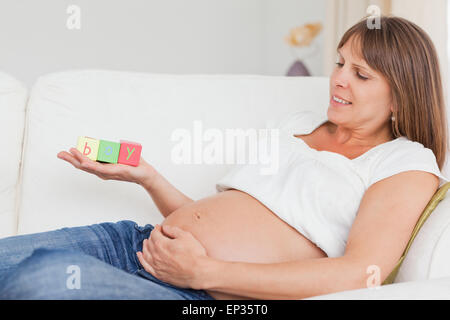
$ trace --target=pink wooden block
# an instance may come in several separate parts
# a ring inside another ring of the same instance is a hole
[[[120,148],[118,160],[118,163],[135,166],[138,166],[140,161],[140,157],[142,148],[141,144],[134,142],[122,140],[120,140]]]

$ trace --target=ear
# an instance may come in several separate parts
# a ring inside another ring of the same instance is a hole
[[[389,104],[390,110],[393,114],[395,109],[396,109],[395,104],[393,99],[392,98]]]

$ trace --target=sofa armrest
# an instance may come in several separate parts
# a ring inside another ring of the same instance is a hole
[[[352,290],[312,297],[304,300],[396,300],[400,299],[413,300],[446,300],[450,299],[450,277],[445,277],[428,280],[415,281],[396,283],[373,288],[369,288]]]

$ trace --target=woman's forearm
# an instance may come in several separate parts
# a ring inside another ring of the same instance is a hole
[[[151,197],[161,213],[165,218],[177,209],[194,201],[188,197],[181,192],[176,188],[160,174],[156,173],[151,180],[144,180],[139,183],[148,193]]]
[[[330,258],[308,259],[290,262],[270,264],[231,262],[208,259],[205,268],[205,277],[202,284],[203,289],[227,293],[257,299],[301,299],[319,295],[365,287],[367,275],[363,263],[354,263],[343,257],[338,258]]]

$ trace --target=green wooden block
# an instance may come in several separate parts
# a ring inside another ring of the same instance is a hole
[[[120,148],[120,143],[112,142],[110,141],[100,140],[97,157],[97,161],[102,162],[113,163],[117,163],[118,161],[119,154]]]

